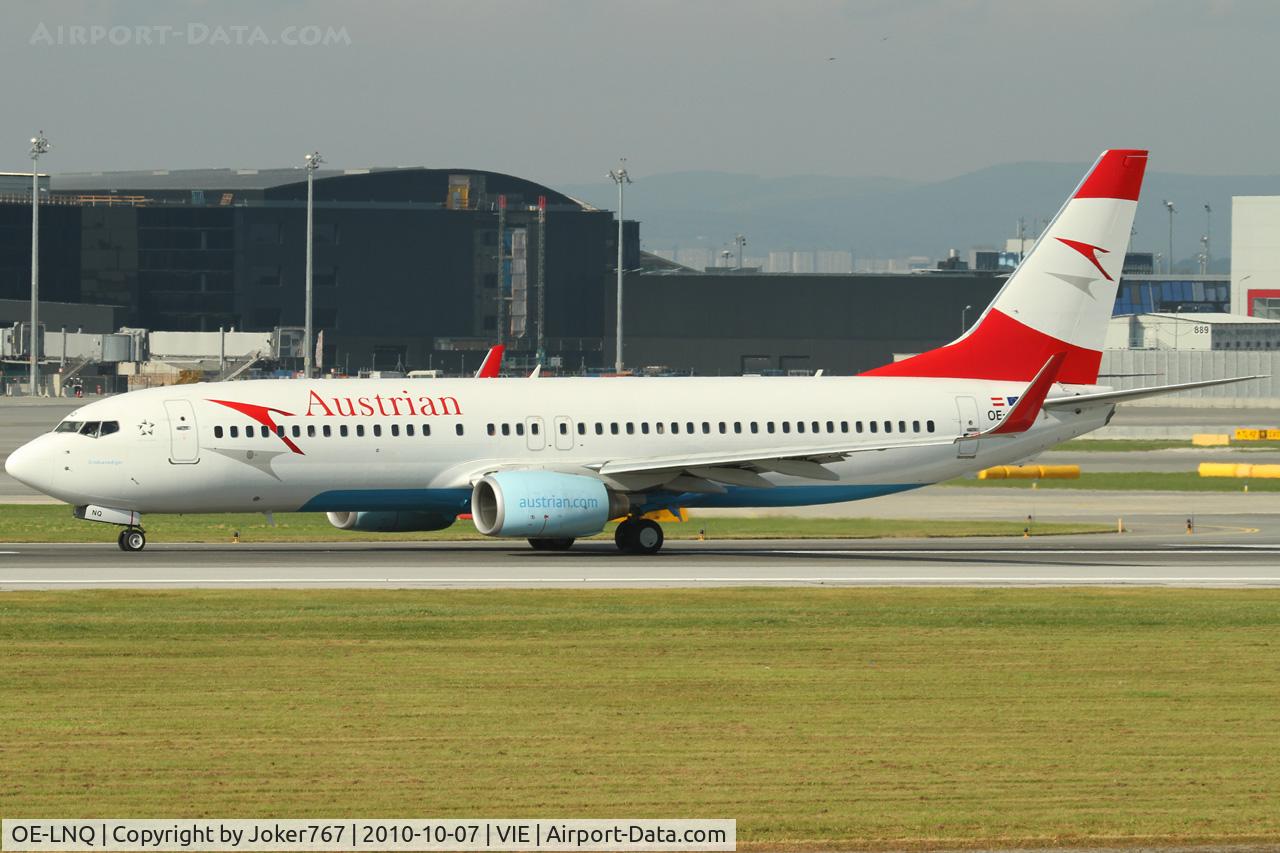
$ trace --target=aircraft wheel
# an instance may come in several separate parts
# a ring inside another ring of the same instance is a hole
[[[134,552],[141,551],[145,547],[146,541],[145,535],[143,531],[139,529],[125,529],[120,535],[118,539],[118,545],[123,551]]]
[[[630,541],[635,528],[635,522],[630,519],[626,519],[618,524],[615,530],[615,543],[619,550],[626,551],[632,550]]]
[[[643,554],[655,554],[661,549],[664,541],[664,533],[660,524],[649,519],[636,520],[634,529],[629,538],[631,547],[627,549],[634,553]]]

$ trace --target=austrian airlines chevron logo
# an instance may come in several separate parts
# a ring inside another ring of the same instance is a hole
[[[210,399],[209,401],[228,407],[249,417],[258,423],[270,429],[272,433],[277,435],[286,446],[294,453],[300,455],[305,455],[301,449],[287,436],[283,434],[283,430],[278,428],[272,417],[273,412],[288,417],[293,417],[292,413],[274,408],[240,402]]]
[[[1104,277],[1108,281],[1113,281],[1112,277],[1107,273],[1098,260],[1096,253],[1106,254],[1110,251],[1098,246],[1070,239],[1058,237],[1059,241],[1078,252],[1090,261]]]

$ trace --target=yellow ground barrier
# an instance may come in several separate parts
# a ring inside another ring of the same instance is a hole
[[[1022,465],[1020,466],[995,466],[978,472],[978,479],[1078,479],[1080,475],[1080,465]]]
[[[1230,443],[1230,437],[1226,434],[1193,434],[1192,441],[1193,446],[1202,446],[1206,447],[1219,446],[1228,446]],[[1278,437],[1280,437],[1280,431],[1278,431]]]
[[[1272,464],[1216,463],[1199,463],[1198,470],[1199,476],[1204,477],[1264,478],[1269,479],[1280,479],[1280,465]]]

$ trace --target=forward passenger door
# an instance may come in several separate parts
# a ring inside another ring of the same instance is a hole
[[[176,464],[193,464],[199,462],[199,444],[194,411],[189,400],[168,400],[163,403],[168,417],[171,443],[170,462]]]

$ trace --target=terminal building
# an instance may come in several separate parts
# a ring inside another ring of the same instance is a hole
[[[614,216],[531,181],[494,172],[409,168],[317,172],[314,184],[314,326],[325,333],[325,362],[329,365],[385,369],[436,362],[456,371],[479,359],[502,327],[516,348],[553,350],[578,360],[598,356],[605,281],[616,260]],[[262,330],[303,324],[307,184],[303,169],[107,173],[55,176],[41,211],[41,300],[118,306],[129,326],[181,331]],[[0,298],[23,299],[29,295],[30,192],[0,197]],[[638,267],[637,227],[630,222],[626,263]]]

